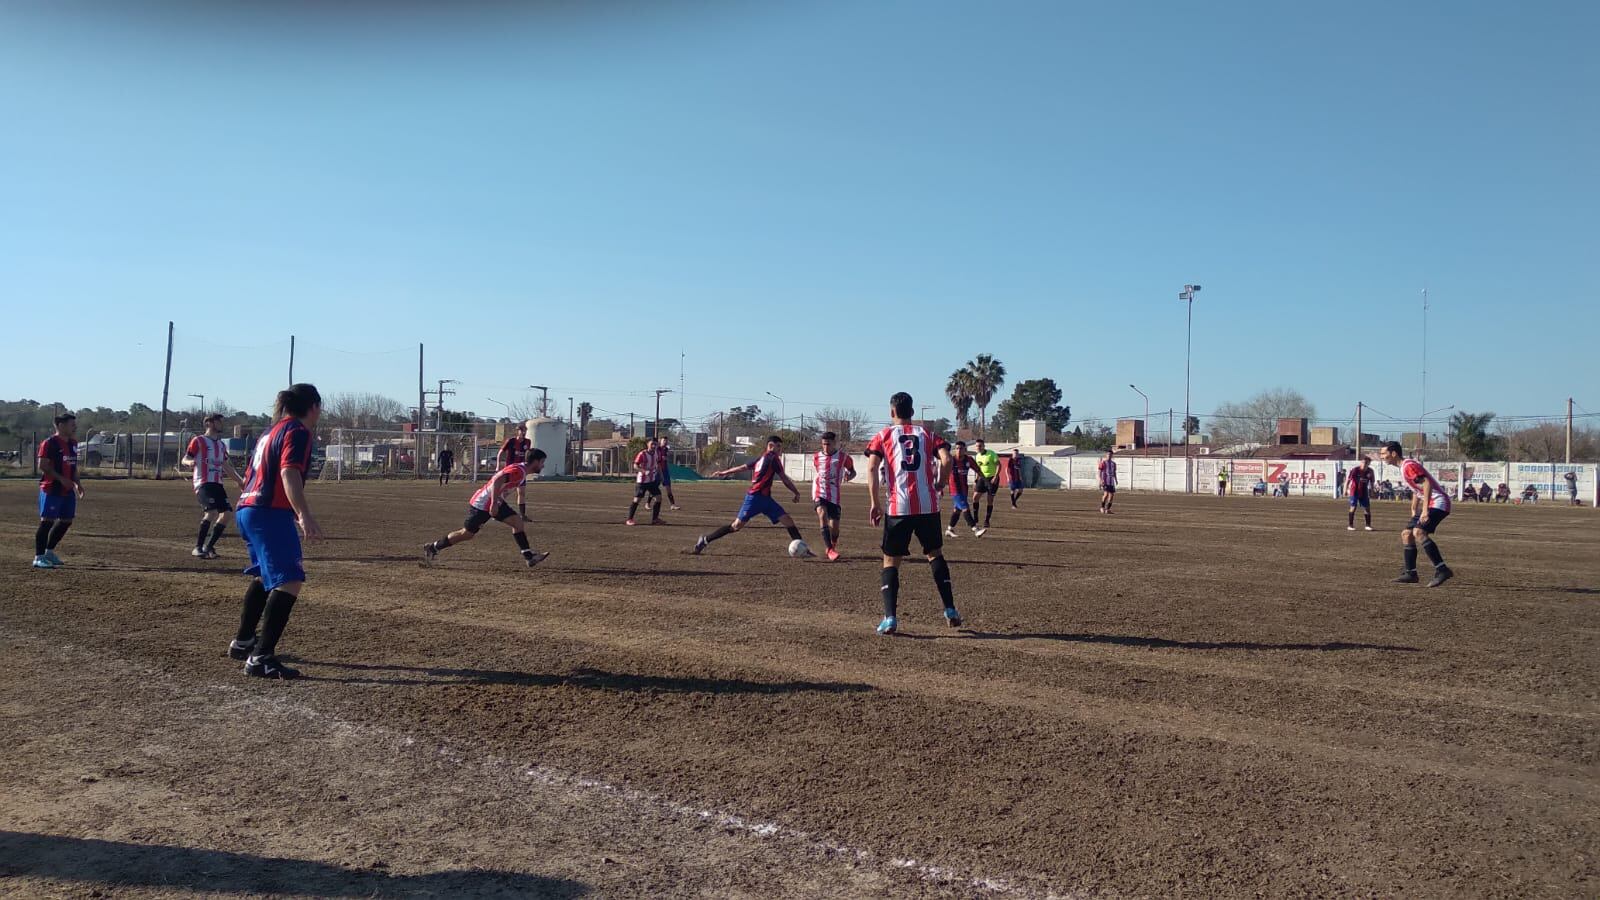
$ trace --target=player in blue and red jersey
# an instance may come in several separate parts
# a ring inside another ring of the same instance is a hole
[[[1360,465],[1349,470],[1346,482],[1346,490],[1349,500],[1347,530],[1354,531],[1355,512],[1358,506],[1364,511],[1365,531],[1373,531],[1370,498],[1376,475],[1370,465],[1370,457],[1363,456]]]
[[[982,536],[986,530],[980,527],[969,502],[969,483],[968,472],[978,473],[979,480],[983,478],[980,468],[974,458],[966,453],[966,442],[958,441],[950,458],[950,464],[945,474],[944,487],[951,497],[953,509],[949,523],[944,533],[946,537],[957,537],[955,528],[964,513],[974,536]]]
[[[321,413],[321,396],[311,384],[298,384],[278,393],[275,402],[275,424],[258,440],[248,466],[236,516],[237,527],[248,546],[251,564],[244,574],[253,577],[243,600],[240,627],[229,649],[230,657],[246,660],[246,675],[280,679],[298,678],[299,672],[279,662],[274,652],[304,583],[301,537],[317,541],[323,536],[306,500],[304,482],[311,463],[314,429]]]
[[[48,569],[57,568],[65,563],[53,552],[75,519],[76,501],[84,494],[77,469],[76,417],[68,413],[54,417],[55,434],[40,443],[37,453],[41,474],[39,501],[39,525],[36,532],[33,568]]]
[[[493,519],[503,522],[512,528],[514,539],[526,564],[532,568],[549,556],[535,551],[530,547],[525,530],[525,517],[509,506],[504,499],[507,494],[524,486],[530,473],[536,475],[542,472],[547,454],[542,450],[534,448],[527,451],[524,459],[508,464],[493,476],[488,483],[474,493],[469,502],[469,511],[462,528],[422,547],[425,561],[431,563],[442,549],[473,540],[483,525]]]
[[[527,436],[527,423],[519,423],[514,436],[508,437],[502,445],[497,456],[497,464],[501,468],[526,459],[528,451],[532,448],[532,442]],[[516,501],[519,515],[526,518],[526,503],[523,489],[520,485],[516,490]]]
[[[1438,527],[1450,513],[1452,504],[1449,494],[1418,460],[1405,458],[1399,441],[1389,441],[1382,450],[1382,459],[1388,465],[1401,467],[1401,479],[1412,489],[1411,517],[1402,533],[1403,556],[1405,568],[1401,575],[1394,579],[1394,583],[1418,583],[1416,560],[1419,545],[1435,568],[1435,573],[1427,587],[1439,587],[1453,577],[1453,571],[1445,564],[1432,536]]]
[[[783,442],[778,435],[769,436],[764,454],[747,463],[713,473],[712,478],[725,478],[743,471],[751,471],[751,485],[733,522],[699,538],[691,552],[696,555],[701,554],[710,543],[727,535],[741,530],[750,519],[758,515],[765,515],[772,523],[784,526],[792,540],[803,540],[797,525],[780,504],[770,496],[774,481],[780,480],[791,490],[795,503],[801,499],[798,489],[784,470],[781,457]],[[808,550],[804,557],[816,556]]]

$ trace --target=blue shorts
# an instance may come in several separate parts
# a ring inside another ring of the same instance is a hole
[[[293,510],[241,507],[236,514],[236,525],[248,548],[251,564],[244,574],[261,578],[264,588],[270,591],[286,583],[305,580],[300,536]]]
[[[1359,496],[1353,494],[1349,496],[1349,506],[1353,509],[1359,505],[1361,508],[1370,509],[1370,496],[1366,495]]]
[[[961,493],[953,494],[952,500],[955,511],[967,511],[969,507],[968,495]]]
[[[743,522],[748,521],[758,515],[766,515],[772,523],[777,524],[786,513],[782,506],[777,503],[770,495],[762,494],[747,494],[736,517],[738,521]]]
[[[672,480],[669,469],[668,467],[663,467],[660,472],[659,478],[660,484],[664,487],[670,485]]]
[[[70,492],[65,495],[50,495],[41,490],[39,494],[39,517],[42,519],[71,521],[75,518],[76,502],[77,498],[75,492]]]

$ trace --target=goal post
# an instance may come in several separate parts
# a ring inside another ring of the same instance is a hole
[[[453,453],[453,477],[475,483],[478,479],[482,450],[478,436],[471,432],[413,432],[337,427],[332,431],[332,439],[324,449],[325,459],[319,478],[324,481],[362,480],[392,478],[438,477],[441,450],[448,449]],[[417,458],[419,447],[423,455],[422,460]]]

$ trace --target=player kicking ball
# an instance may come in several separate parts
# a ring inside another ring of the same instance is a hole
[[[1401,575],[1394,579],[1395,583],[1418,583],[1419,578],[1416,567],[1418,544],[1436,569],[1428,587],[1440,587],[1455,574],[1444,562],[1432,535],[1451,511],[1450,496],[1418,460],[1404,458],[1400,442],[1390,441],[1383,447],[1382,458],[1386,464],[1400,466],[1402,480],[1412,489],[1411,518],[1402,533],[1404,569]]]
[[[898,629],[897,606],[901,560],[909,553],[911,539],[914,535],[928,561],[943,607],[943,613],[949,627],[959,627],[963,621],[954,604],[949,566],[942,554],[941,518],[938,506],[937,472],[932,462],[936,460],[945,472],[953,466],[946,441],[912,422],[915,409],[912,396],[902,391],[890,397],[893,424],[877,434],[867,446],[870,501],[869,517],[873,524],[883,523],[881,586],[884,616],[877,627],[878,635],[894,635]],[[880,485],[887,494],[887,518],[880,503]],[[880,476],[880,461],[887,477]]]
[[[817,555],[805,546],[800,532],[794,521],[770,495],[774,481],[780,480],[792,492],[794,502],[799,502],[800,496],[798,489],[783,469],[781,457],[783,442],[778,435],[768,437],[765,453],[750,462],[713,473],[712,478],[725,478],[746,470],[751,471],[751,485],[733,522],[699,538],[691,551],[692,555],[701,555],[710,543],[741,530],[756,515],[766,515],[773,524],[783,525],[792,540],[801,542],[800,558],[809,558]]]
[[[826,546],[826,556],[832,562],[839,558],[837,546],[840,535],[842,484],[854,479],[856,474],[852,458],[849,454],[838,450],[836,434],[829,430],[821,436],[822,449],[813,456],[813,467],[815,474],[812,484],[812,497]]]
[[[443,549],[473,540],[483,525],[492,519],[506,523],[512,530],[514,539],[527,566],[533,568],[549,556],[548,552],[536,552],[530,546],[525,530],[524,515],[505,502],[505,497],[513,491],[518,491],[525,485],[528,475],[542,472],[546,455],[542,449],[535,448],[526,451],[525,461],[512,462],[494,475],[489,482],[473,494],[469,503],[469,511],[462,528],[422,547],[425,562],[432,563]]]

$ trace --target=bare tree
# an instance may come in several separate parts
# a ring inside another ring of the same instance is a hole
[[[1565,423],[1544,422],[1502,431],[1499,440],[1509,460],[1528,462],[1555,462],[1565,460],[1566,444]],[[1591,428],[1579,427],[1573,430],[1572,451],[1574,461],[1592,461],[1600,457],[1600,431]]]
[[[862,440],[871,432],[872,420],[864,410],[853,408],[824,407],[815,414],[824,429],[835,431],[841,441]]]
[[[374,427],[388,423],[405,412],[407,408],[399,401],[380,394],[369,392],[340,392],[329,395],[324,402],[325,417],[329,420],[328,424],[359,427]]]
[[[1269,444],[1275,440],[1278,418],[1316,418],[1315,405],[1297,391],[1289,388],[1273,388],[1261,392],[1244,401],[1220,404],[1210,418],[1213,443],[1223,446],[1248,443]]]

